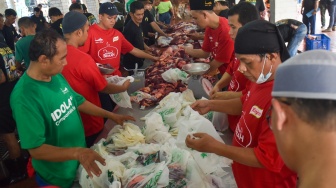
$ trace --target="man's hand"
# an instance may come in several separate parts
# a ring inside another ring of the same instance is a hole
[[[87,172],[90,177],[92,178],[94,173],[98,178],[102,172],[99,168],[95,161],[97,161],[101,163],[101,164],[105,166],[106,164],[104,158],[103,158],[96,152],[95,151],[88,148],[78,148],[76,153],[75,154],[76,158],[84,168]]]
[[[204,38],[204,36],[198,33],[194,33],[186,35],[191,38],[193,40],[203,40]]]
[[[215,145],[221,143],[209,135],[205,133],[196,133],[192,136],[188,135],[185,141],[186,145],[190,148],[194,149],[200,152],[214,153],[214,149],[213,149]]]
[[[191,108],[196,111],[198,111],[201,115],[205,114],[211,110],[209,106],[209,100],[199,100],[197,101],[191,105]]]
[[[130,121],[135,121],[135,118],[131,116],[123,115],[121,115],[113,113],[112,114],[111,118],[108,118],[112,120],[117,124],[119,125],[123,125],[125,121],[132,120]]]
[[[127,79],[122,85],[124,91],[125,91],[129,88],[130,84],[131,84],[129,79]]]
[[[213,100],[227,100],[228,99],[227,94],[227,92],[225,91],[223,92],[217,92],[215,93],[211,96],[209,97]]]
[[[159,61],[160,59],[160,57],[153,57],[154,62],[155,61]]]
[[[215,93],[219,92],[221,88],[219,88],[217,84],[213,87],[213,88],[209,93],[210,98],[213,99],[213,95],[215,95]]]
[[[301,8],[301,14],[303,14],[304,10],[305,9]]]
[[[183,50],[184,48],[185,53],[190,54],[190,53],[193,49],[193,47],[187,46],[182,46]]]

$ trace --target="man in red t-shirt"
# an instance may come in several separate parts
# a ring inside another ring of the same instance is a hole
[[[210,98],[213,100],[224,100],[236,98],[242,96],[243,90],[248,91],[248,89],[245,90],[248,80],[238,69],[240,62],[235,56],[230,63],[226,71],[221,78],[210,92]],[[235,40],[239,28],[240,28],[247,23],[255,20],[259,19],[258,13],[254,6],[251,3],[243,2],[234,6],[229,10],[228,15],[228,21],[230,28],[229,34],[233,41]],[[240,118],[240,115],[228,115],[228,121],[230,129],[234,131],[237,124]],[[228,91],[221,92],[223,88],[228,87]]]
[[[275,71],[281,63],[289,58],[289,54],[279,32],[274,24],[261,20],[257,20],[249,23],[240,28],[235,40],[235,48],[236,56],[240,61],[240,71],[251,81],[250,90],[240,98],[225,100],[199,100],[192,105],[192,108],[202,114],[211,111],[218,111],[233,115],[242,115],[235,130],[233,140],[231,146],[222,143],[210,136],[204,133],[196,133],[193,136],[199,139],[192,139],[189,135],[186,139],[186,144],[190,147],[199,151],[215,153],[233,160],[232,169],[238,187],[247,188],[292,188],[296,186],[297,175],[286,167],[277,149],[273,133],[269,127],[266,117],[267,112],[271,105],[271,94]]]
[[[218,69],[223,76],[230,62],[234,56],[234,44],[232,40],[229,35],[229,28],[227,19],[222,17],[217,16],[213,11],[213,0],[208,2],[206,1],[190,0],[190,4],[191,14],[193,18],[196,22],[198,26],[205,29],[205,35],[202,47],[202,49],[193,49],[189,47],[184,48],[186,52],[193,57],[200,58],[206,58],[210,56],[211,60],[209,74],[216,74]]]
[[[155,57],[135,47],[126,40],[122,33],[117,30],[113,28],[116,22],[117,17],[119,13],[116,6],[110,2],[102,3],[99,9],[99,23],[94,25],[90,26],[87,40],[83,46],[79,48],[79,49],[88,54],[93,58],[96,63],[107,64],[111,65],[115,70],[111,75],[116,75],[121,76],[120,67],[120,60],[121,54],[129,53],[139,58],[150,59],[155,61],[159,60],[159,57]],[[111,100],[109,96],[105,94],[99,93],[99,95],[103,108],[107,110],[111,111],[115,108],[115,103]]]
[[[123,54],[129,53],[139,58],[149,59],[155,61],[160,59],[151,55],[139,49],[132,46],[124,37],[122,33],[112,27],[115,25],[117,16],[119,13],[115,5],[111,2],[107,2],[100,5],[99,11],[99,23],[91,26],[90,25],[88,37],[83,47],[78,48],[88,54],[93,58],[95,62],[103,64],[110,64],[116,71],[113,72],[113,75],[117,75],[121,76],[120,67],[120,55]]]
[[[131,82],[127,81],[122,85],[118,85],[107,83],[106,79],[102,76],[94,60],[87,54],[78,49],[79,46],[83,45],[88,35],[89,24],[85,15],[75,11],[71,11],[64,16],[62,23],[62,28],[67,44],[67,55],[66,59],[68,63],[64,68],[62,72],[63,75],[75,91],[84,96],[84,98],[99,107],[102,107],[99,99],[98,92],[102,92],[108,94],[126,91]],[[91,147],[96,139],[104,128],[104,122],[103,118],[81,113],[80,112],[84,127],[87,147]],[[135,120],[131,117],[114,114],[114,121],[119,124],[125,120]]]

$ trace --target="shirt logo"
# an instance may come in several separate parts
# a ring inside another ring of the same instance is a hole
[[[72,97],[71,95],[67,102],[66,101],[62,103],[58,109],[54,110],[51,114],[52,119],[57,127],[58,126],[59,126],[62,121],[66,120],[70,115],[72,113],[76,110],[75,106],[73,106],[72,101]]]
[[[113,36],[113,42],[115,42],[119,40],[119,36],[115,36],[114,38]]]
[[[95,39],[95,43],[97,44],[98,43],[103,43],[104,40],[101,38],[97,39]]]
[[[245,114],[244,111],[239,122],[238,123],[234,133],[234,138],[237,143],[243,147],[249,147],[251,144],[253,139],[252,136],[251,131],[250,131],[245,119]]]
[[[101,60],[108,59],[113,59],[117,57],[118,57],[118,49],[116,47],[110,46],[106,46],[108,47],[105,47],[99,50],[98,52],[98,56],[99,56]]]
[[[60,88],[63,94],[69,93],[68,92],[68,88],[65,87],[64,89]]]
[[[250,114],[254,116],[259,119],[262,115],[263,111],[263,109],[259,108],[259,107],[255,105],[251,108],[250,113]]]

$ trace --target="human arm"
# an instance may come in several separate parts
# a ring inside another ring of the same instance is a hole
[[[151,27],[157,32],[161,35],[168,37],[168,35],[162,31],[160,27],[159,28],[158,24],[155,24],[157,23],[153,21],[153,22],[150,23]]]
[[[0,84],[4,83],[6,80],[6,78],[3,71],[0,69]]]
[[[127,90],[130,85],[130,80],[126,80],[122,85],[119,85],[111,83],[107,83],[106,87],[102,90],[100,91],[107,94],[114,94],[123,92]]]
[[[152,49],[149,47],[144,43],[144,47],[145,51],[150,51]]]
[[[188,47],[184,47],[186,53],[193,57],[198,58],[205,58],[209,57],[210,53],[205,51],[201,49],[195,49]]]
[[[304,10],[304,1],[306,0],[302,0],[301,7],[301,14],[303,14]]]
[[[218,155],[223,156],[229,158],[238,163],[253,167],[263,168],[263,166],[259,161],[254,152],[254,148],[250,148],[231,146],[220,142],[209,135],[205,133],[196,133],[192,135],[197,138],[195,139],[194,140],[191,136],[187,136],[186,141],[186,145],[191,148],[201,152],[214,153]]]
[[[234,98],[236,99],[224,100],[199,100],[192,104],[191,106],[194,110],[199,112],[201,115],[205,114],[210,111],[213,111],[225,113],[232,115],[241,115],[242,111],[242,103],[240,98]]]
[[[143,51],[139,49],[134,47],[133,50],[132,49],[129,53],[139,58],[142,58],[149,59],[154,61],[158,61],[159,59],[159,57],[155,57],[147,53],[146,53]]]
[[[210,67],[208,71],[208,73],[216,73],[217,69],[220,69],[218,68],[224,64],[228,64],[227,63],[219,62],[218,60],[214,59],[209,63]]]
[[[219,81],[218,81],[210,92],[209,94],[211,99],[213,99],[212,95],[213,96],[216,93],[220,91],[230,83],[231,79],[231,75],[226,72],[225,72]]]
[[[172,14],[172,18],[175,19],[175,13],[174,8],[171,2],[170,3],[170,9],[169,9]]]
[[[205,35],[200,33],[194,33],[186,35],[189,37],[193,40],[203,40]]]
[[[97,176],[98,176],[102,173],[95,161],[97,161],[101,163],[101,164],[105,166],[106,164],[104,159],[96,152],[95,151],[88,148],[82,148],[78,147],[74,148],[63,148],[50,145],[46,144],[43,144],[37,148],[29,149],[29,152],[32,158],[39,160],[41,160],[53,162],[59,162],[71,160],[77,160],[82,164],[84,168],[87,172],[90,177],[93,177],[92,173],[93,174]]]
[[[239,98],[242,96],[242,92],[240,91],[241,92],[229,91],[224,91],[222,92],[218,92],[214,93],[211,97],[212,100],[226,100],[230,99]]]
[[[83,113],[94,116],[106,118],[113,120],[115,122],[120,125],[123,125],[124,121],[130,120],[135,121],[135,119],[131,116],[126,116],[113,113],[103,109],[97,106],[86,100],[82,103],[82,104],[78,106],[78,110]]]
[[[314,9],[313,14],[316,14],[319,6],[319,0],[315,0]]]

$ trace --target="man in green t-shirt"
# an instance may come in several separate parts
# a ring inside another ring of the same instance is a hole
[[[16,67],[20,70],[22,71],[27,69],[30,63],[29,52],[29,46],[34,37],[36,33],[36,24],[28,17],[23,17],[18,20],[18,25],[21,31],[21,33],[24,37],[22,38],[16,43],[15,48],[15,55]],[[23,66],[22,64],[23,61]]]
[[[127,120],[135,120],[132,117],[119,115],[104,110],[94,105],[75,92],[60,73],[66,64],[67,46],[63,38],[56,32],[52,30],[45,30],[37,33],[31,43],[29,52],[31,63],[24,75],[20,78],[11,95],[10,103],[13,111],[13,116],[16,121],[22,148],[27,149],[32,157],[32,163],[36,173],[37,182],[39,186],[54,185],[62,187],[71,187],[73,183],[79,163],[81,163],[91,177],[94,175],[98,176],[102,173],[95,161],[105,165],[104,159],[99,154],[92,150],[85,147],[85,139],[83,125],[78,111],[91,115],[108,118],[120,124]]]

